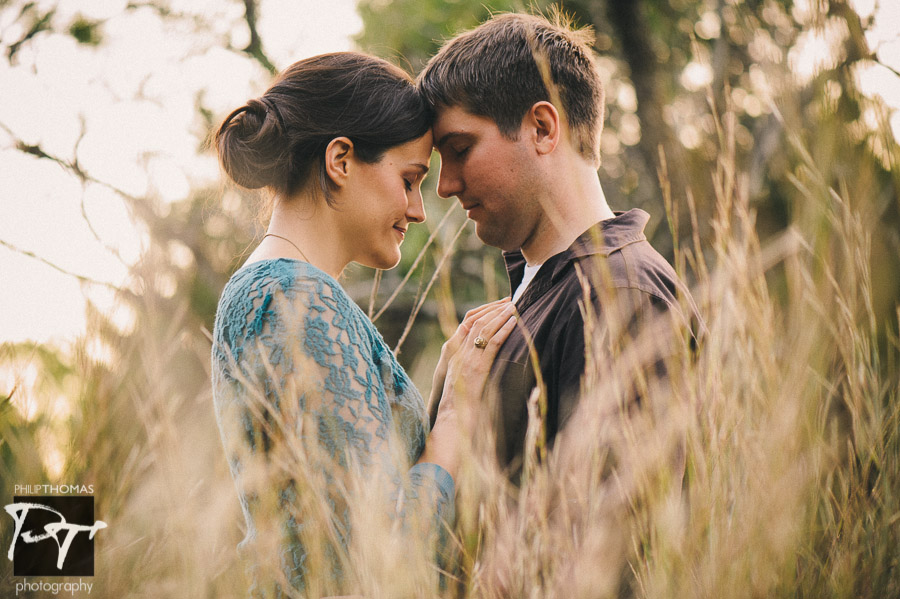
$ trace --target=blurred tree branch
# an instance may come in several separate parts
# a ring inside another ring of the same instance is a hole
[[[109,189],[126,201],[130,210],[145,219],[155,217],[153,211],[148,208],[147,203],[140,198],[107,182],[96,178],[81,168],[76,158],[71,161],[48,153],[39,145],[29,144],[21,139],[4,123],[0,122],[0,129],[4,130],[12,139],[16,149],[24,153],[40,159],[50,160],[74,175],[83,183],[93,183]]]
[[[0,245],[1,245],[14,252],[36,260],[66,275],[76,278],[79,282],[106,287],[115,291],[121,291],[121,288],[113,284],[75,273],[62,267],[47,259],[35,253],[17,246],[5,240],[0,239]]]
[[[889,70],[896,76],[900,77],[900,71],[878,59],[877,52],[871,49],[865,36],[867,28],[863,23],[858,13],[844,0],[832,0],[829,6],[828,14],[843,19],[847,26],[848,35],[844,45],[846,56],[844,63],[848,65],[859,61],[870,60]]]
[[[242,50],[257,61],[271,74],[276,74],[277,70],[275,66],[271,61],[263,50],[262,41],[257,28],[257,5],[255,0],[244,0],[245,12],[245,19],[250,32],[250,43]]]
[[[245,48],[236,48],[224,40],[221,46],[227,49],[250,57],[257,62],[271,74],[275,74],[278,70],[264,51],[262,40],[257,28],[258,6],[256,0],[242,0],[245,10],[244,19],[249,29],[250,41]],[[151,0],[145,2],[130,2],[126,8],[132,10],[148,8],[154,11],[161,17],[167,20],[178,19],[189,20],[196,26],[205,30],[210,29],[202,18],[198,16],[174,12],[170,8],[155,1]]]
[[[131,214],[140,213],[145,219],[153,216],[153,211],[148,209],[147,203],[117,187],[94,177],[85,171],[78,163],[77,156],[72,161],[48,153],[40,145],[28,143],[21,139],[4,123],[0,122],[0,128],[11,138],[16,149],[23,153],[42,160],[49,160],[75,176],[81,184],[83,189],[89,184],[95,184],[107,188],[125,200]],[[20,248],[0,238],[0,243],[9,249],[40,261],[65,274],[73,276],[82,282],[101,285],[120,290],[116,286],[71,272],[34,253]],[[83,192],[80,201],[80,213],[89,230],[98,243],[124,265],[128,266],[117,249],[103,241],[87,214]],[[85,132],[82,126],[82,132],[76,144],[76,152]]]
[[[645,7],[643,2],[622,2],[610,0],[606,4],[608,18],[621,44],[621,56],[629,66],[630,76],[637,98],[637,115],[641,124],[641,134],[639,149],[650,172],[655,172],[658,163],[659,147],[663,148],[671,165],[670,176],[675,189],[682,190],[685,183],[683,176],[683,158],[678,144],[674,143],[669,127],[663,118],[664,110],[663,94],[660,88],[658,60],[653,48],[651,32],[644,13]],[[659,181],[655,181],[655,188],[660,195]]]
[[[31,25],[20,39],[8,46],[7,53],[8,61],[12,64],[17,53],[22,46],[24,44],[42,32],[50,30],[52,17],[55,13],[55,8],[43,14],[36,14]],[[22,8],[19,14],[15,20],[17,21],[23,18],[29,13],[37,10],[34,2],[28,2]]]

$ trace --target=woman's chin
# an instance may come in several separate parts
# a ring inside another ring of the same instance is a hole
[[[389,270],[395,268],[400,262],[400,256],[398,252],[396,259],[391,260],[384,265],[385,266],[378,267],[383,270]]]
[[[398,247],[395,255],[381,256],[372,257],[366,261],[362,263],[365,266],[376,269],[383,270],[389,270],[394,268],[399,264],[401,257],[400,252]]]

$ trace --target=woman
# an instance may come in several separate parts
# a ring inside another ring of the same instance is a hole
[[[427,171],[432,144],[430,112],[405,72],[382,60],[355,53],[335,53],[302,60],[289,67],[263,96],[230,113],[217,132],[215,142],[224,171],[240,187],[267,189],[275,200],[266,235],[224,289],[216,316],[213,351],[213,386],[216,415],[248,528],[241,550],[252,568],[257,592],[279,594],[291,586],[312,594],[341,591],[359,584],[359,572],[347,571],[347,547],[352,543],[362,479],[383,493],[369,509],[414,531],[409,523],[418,516],[433,537],[452,515],[462,405],[480,398],[491,361],[515,323],[509,301],[494,302],[471,312],[442,349],[431,398],[441,404],[430,435],[424,402],[372,324],[336,281],[350,261],[381,269],[396,267],[408,225],[425,221],[420,185]],[[466,369],[465,386],[460,384],[462,364]]]

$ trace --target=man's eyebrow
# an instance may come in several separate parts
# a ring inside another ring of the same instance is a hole
[[[470,134],[465,132],[457,131],[452,131],[445,134],[439,139],[436,141],[434,145],[439,148],[445,144],[451,139],[455,137],[460,137],[469,136]]]

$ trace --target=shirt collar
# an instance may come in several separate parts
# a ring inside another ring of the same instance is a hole
[[[594,255],[608,256],[612,253],[630,244],[646,240],[644,229],[649,219],[649,214],[637,208],[622,212],[615,212],[613,218],[602,221],[593,225],[583,233],[565,250],[545,261],[544,265],[552,268],[553,274],[551,280],[572,260]],[[515,288],[521,282],[526,262],[520,250],[503,253],[511,285]]]

